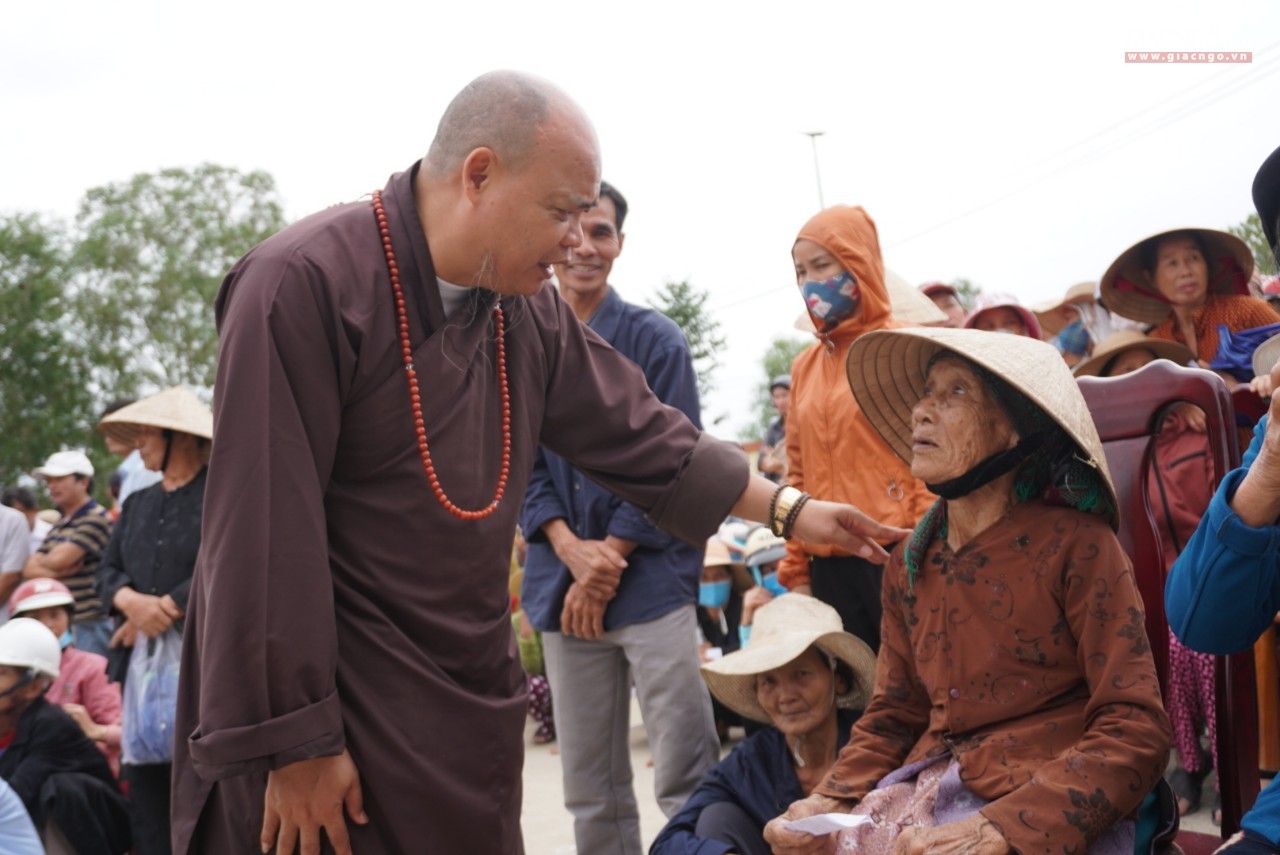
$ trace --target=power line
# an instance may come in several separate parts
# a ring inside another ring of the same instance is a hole
[[[998,196],[920,231],[886,245],[886,249],[899,246],[929,234],[994,206],[1063,173],[1093,162],[1130,144],[1189,117],[1214,104],[1253,86],[1280,70],[1280,55],[1260,64],[1201,94],[1188,98],[1189,94],[1226,76],[1237,69],[1226,68],[1211,77],[1191,85],[1142,110],[1079,140],[1056,153],[1034,162],[1020,171],[1024,173],[1043,163],[1047,163],[1085,147],[1089,143],[1156,111],[1172,102],[1181,101],[1171,109],[1104,145],[1082,153],[1060,165]],[[720,312],[778,292],[782,286],[771,287],[713,307]],[[1268,53],[1280,45],[1278,40],[1254,55]]]

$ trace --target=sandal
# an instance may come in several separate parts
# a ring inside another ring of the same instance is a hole
[[[1201,802],[1201,795],[1203,782],[1209,771],[1207,767],[1198,772],[1191,773],[1180,765],[1167,775],[1167,780],[1177,799],[1178,803],[1179,815],[1185,815],[1193,813],[1199,809]]]
[[[532,738],[532,742],[537,745],[541,745],[550,743],[556,741],[556,735],[552,726],[547,723],[543,723],[536,730]]]

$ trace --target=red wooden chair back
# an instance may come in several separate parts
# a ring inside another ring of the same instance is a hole
[[[1230,392],[1215,374],[1201,369],[1180,367],[1167,360],[1157,360],[1130,374],[1114,378],[1083,377],[1078,381],[1102,440],[1118,496],[1121,521],[1119,540],[1132,562],[1146,610],[1146,624],[1163,691],[1168,685],[1168,627],[1164,607],[1165,560],[1155,510],[1150,506],[1147,482],[1150,475],[1154,441],[1165,413],[1186,401],[1205,411],[1214,469],[1214,487],[1241,461]],[[1237,832],[1242,815],[1251,807],[1259,791],[1258,762],[1258,728],[1253,653],[1248,651],[1216,659],[1216,714],[1219,767],[1218,775],[1223,807],[1222,838]],[[1201,849],[1191,841],[1185,831],[1177,839],[1184,849]]]

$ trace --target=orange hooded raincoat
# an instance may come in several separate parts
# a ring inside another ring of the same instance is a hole
[[[791,409],[785,428],[789,483],[819,499],[851,503],[885,524],[912,528],[936,499],[878,435],[856,402],[846,378],[846,359],[852,343],[865,332],[906,326],[892,318],[876,226],[861,207],[834,206],[812,217],[796,237],[822,245],[858,282],[861,294],[859,311],[826,334],[818,333],[819,341],[797,356],[792,365]],[[809,556],[847,555],[844,551],[791,538],[779,569],[779,582],[790,588],[809,584]]]

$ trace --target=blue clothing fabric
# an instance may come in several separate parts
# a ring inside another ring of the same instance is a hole
[[[1222,656],[1249,648],[1280,611],[1280,524],[1254,528],[1245,525],[1230,507],[1230,500],[1261,449],[1267,423],[1265,416],[1258,425],[1241,467],[1231,472],[1220,486],[1193,537],[1175,563],[1166,583],[1165,600],[1168,622],[1175,635],[1189,648]],[[1241,822],[1245,830],[1280,846],[1280,787],[1273,779]]]
[[[652,845],[648,855],[723,855],[733,849],[730,844],[698,838],[694,833],[700,815],[709,805],[725,802],[737,805],[759,823],[760,828],[787,810],[791,803],[805,797],[795,773],[791,753],[782,734],[770,725],[744,740],[729,755],[710,771],[701,785],[695,790],[679,813],[672,817]],[[842,709],[837,712],[838,752],[848,741],[852,727],[860,716],[860,711]]]
[[[521,595],[522,606],[534,627],[541,632],[559,632],[564,597],[572,581],[571,573],[557,557],[541,528],[548,522],[561,517],[579,538],[599,541],[610,535],[639,544],[629,557],[614,599],[609,602],[604,615],[605,631],[659,618],[684,604],[696,603],[704,548],[683,543],[655,528],[640,509],[623,501],[589,479],[563,459],[542,448],[537,453],[519,523],[529,544]],[[611,287],[587,326],[642,369],[649,387],[662,402],[681,411],[701,429],[697,381],[689,347],[679,327],[659,311],[625,303]]]
[[[16,793],[5,780],[0,779],[0,851],[12,855],[44,855],[45,850],[24,805]]]

